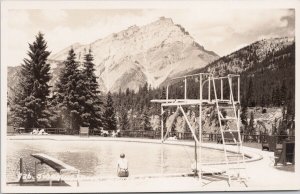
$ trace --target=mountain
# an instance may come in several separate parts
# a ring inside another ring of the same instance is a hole
[[[202,72],[207,72],[212,73],[217,76],[224,76],[230,74],[240,74],[241,80],[241,93],[242,103],[246,103],[248,106],[267,105],[279,106],[288,101],[290,103],[294,103],[295,95],[295,42],[294,38],[282,37],[284,38],[274,38],[261,40],[253,43],[241,49],[226,56],[220,58],[204,67],[192,71],[186,74],[194,74]],[[189,83],[189,88],[198,87],[198,83]]]
[[[8,103],[10,103],[14,96],[17,84],[19,82],[19,78],[20,70],[21,70],[20,66],[12,67],[9,66],[7,70],[7,87]]]
[[[229,73],[236,73],[238,74],[242,72],[248,71],[252,67],[259,64],[263,67],[268,68],[275,68],[274,61],[270,61],[266,63],[265,59],[272,57],[277,58],[276,54],[281,55],[280,51],[294,44],[295,40],[292,38],[283,37],[281,38],[276,38],[264,39],[253,43],[239,50],[221,58],[211,63],[200,71],[204,71],[220,75],[225,75]]]
[[[240,74],[241,92],[241,109],[242,130],[247,130],[245,123],[251,124],[250,119],[253,113],[253,126],[257,131],[273,133],[277,131],[278,135],[282,129],[289,129],[292,135],[295,128],[294,122],[295,116],[295,42],[294,38],[272,38],[255,42],[241,49],[226,56],[220,58],[204,67],[187,73],[186,75],[208,72],[215,74],[217,76],[224,76],[230,74]],[[148,111],[150,115],[156,115],[152,118],[153,128],[159,128],[160,122],[160,106],[155,103],[150,103],[150,99],[162,99],[166,98],[166,87],[149,90],[148,92],[143,89],[137,93],[129,92],[119,94],[115,94],[115,104],[118,110],[127,109],[138,118],[141,113],[141,109],[149,106]],[[214,132],[220,130],[216,110],[213,106],[206,106],[202,108],[203,114],[202,127],[207,132]],[[172,122],[175,114],[175,109],[170,109],[165,114],[165,122],[166,128],[170,128],[175,131],[181,132],[185,130],[187,125],[182,115],[178,116],[174,123]],[[178,99],[183,98],[183,82],[175,80],[169,87],[169,99]],[[199,83],[197,79],[192,78],[188,79],[187,94],[188,98],[199,99]],[[197,114],[197,107],[190,106],[186,109],[188,118],[192,126],[197,126],[198,119],[194,119]],[[133,118],[131,129],[139,129],[140,120],[134,121]],[[224,96],[229,97],[229,90],[224,90]],[[207,89],[203,88],[204,96],[208,95],[206,94]],[[225,89],[227,82],[223,82]],[[210,97],[214,98],[213,92]]]
[[[137,26],[132,26],[127,29],[117,33],[114,33],[102,39],[97,40],[89,44],[85,45],[77,43],[69,46],[61,51],[50,56],[48,60],[57,62],[52,67],[52,69],[57,68],[59,63],[67,58],[68,52],[72,47],[77,55],[77,61],[82,61],[85,53],[91,48],[93,53],[96,66],[96,74],[99,78],[99,82],[102,89],[117,92],[120,88],[123,92],[128,88],[137,91],[139,87],[143,85],[147,82],[153,87],[157,87],[168,78],[183,74],[192,70],[200,68],[219,58],[214,52],[205,50],[203,46],[199,45],[182,26],[173,23],[172,19],[161,17],[160,19],[147,25],[139,27]]]

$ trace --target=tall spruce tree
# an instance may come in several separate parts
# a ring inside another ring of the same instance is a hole
[[[108,92],[107,97],[107,103],[106,101],[104,116],[103,114],[104,119],[103,122],[105,131],[106,130],[116,130],[117,126],[116,121],[116,115],[114,106],[112,96],[110,92]]]
[[[57,105],[60,110],[60,113],[65,126],[70,134],[78,133],[81,123],[80,116],[83,108],[82,104],[83,98],[82,88],[85,86],[82,82],[82,77],[79,70],[79,64],[75,61],[76,57],[75,53],[73,49],[71,49],[68,54],[67,60],[64,62],[65,66],[60,73],[59,80],[57,84],[57,93],[55,94],[55,98],[57,102]]]
[[[120,113],[120,123],[119,121],[120,125],[120,129],[123,130],[127,130],[129,126],[128,115],[127,110],[125,107]]]
[[[141,124],[142,130],[147,131],[151,130],[151,126],[150,119],[148,113],[148,109],[145,107],[142,113],[141,118],[142,122]]]
[[[50,92],[48,83],[51,78],[49,71],[50,71],[50,66],[47,62],[47,59],[50,53],[47,49],[47,44],[42,33],[39,32],[35,40],[32,44],[29,44],[28,58],[24,59],[24,63],[22,64],[18,86],[17,85],[18,90],[11,106],[13,114],[13,121],[17,126],[21,126],[26,128],[41,127],[49,127],[50,123],[48,117],[49,117],[49,113],[47,109],[49,93]]]
[[[85,126],[89,127],[90,129],[99,128],[103,126],[102,112],[102,108],[103,104],[101,95],[99,90],[99,86],[97,81],[97,77],[95,75],[95,66],[93,62],[93,57],[91,49],[89,49],[89,52],[84,56],[84,60],[82,74],[84,85],[83,89],[82,87],[82,92],[84,96],[84,100],[82,103],[84,104],[84,108],[83,112],[81,116],[82,121],[82,125]]]
[[[247,132],[248,126],[248,113],[247,106],[242,106],[241,112],[240,116],[241,122],[244,126],[244,128],[243,132]]]

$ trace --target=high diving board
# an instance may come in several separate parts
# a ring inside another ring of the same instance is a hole
[[[47,165],[52,168],[59,173],[79,173],[79,170],[57,159],[42,153],[37,153],[35,154],[31,154],[31,156],[39,160],[43,165],[43,163]]]
[[[203,100],[197,99],[153,99],[155,100],[151,100],[151,102],[156,103],[161,103],[161,106],[170,106],[187,105],[196,105],[203,104],[210,105],[214,105],[216,104],[216,100],[212,100],[202,99]],[[218,103],[221,104],[221,103],[226,104],[231,104],[230,100],[218,100]],[[239,104],[239,102],[237,101],[235,101],[235,104]]]

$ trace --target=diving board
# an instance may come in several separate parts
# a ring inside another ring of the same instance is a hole
[[[47,155],[43,153],[37,153],[35,154],[31,154],[31,156],[39,160],[43,164],[45,164],[52,168],[59,173],[79,173],[79,170],[57,159]]]

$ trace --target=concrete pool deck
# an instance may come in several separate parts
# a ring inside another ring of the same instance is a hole
[[[53,191],[57,189],[62,192],[68,192],[72,190],[78,192],[88,191],[115,192],[131,192],[138,192],[145,191],[149,192],[160,191],[219,191],[252,190],[283,190],[281,189],[296,190],[300,188],[300,179],[295,172],[280,170],[274,167],[274,153],[260,150],[255,148],[244,147],[244,151],[247,156],[252,158],[246,163],[247,169],[247,177],[250,177],[247,181],[247,187],[243,184],[234,180],[229,188],[226,177],[220,177],[204,176],[200,182],[198,178],[184,176],[178,174],[160,175],[152,176],[148,175],[135,177],[134,176],[127,178],[118,178],[104,179],[100,181],[88,181],[82,180],[79,187],[76,187],[76,182],[70,182],[71,187],[56,188],[52,187]],[[28,135],[18,135],[14,136],[8,136],[6,140],[42,140],[65,141],[122,141],[129,142],[152,143],[160,143],[160,140],[154,139],[124,138],[96,137],[85,137],[62,135],[46,135],[42,136]],[[195,142],[187,141],[181,141],[167,141],[166,144],[175,145],[182,145],[193,146]],[[215,149],[223,149],[223,144],[207,143],[202,143],[203,147]],[[25,191],[28,189],[32,192],[29,187],[24,187]],[[8,186],[7,189],[17,191]],[[224,165],[218,165],[221,168],[226,166]],[[48,188],[45,192],[50,192]],[[40,192],[44,190],[37,190]]]

